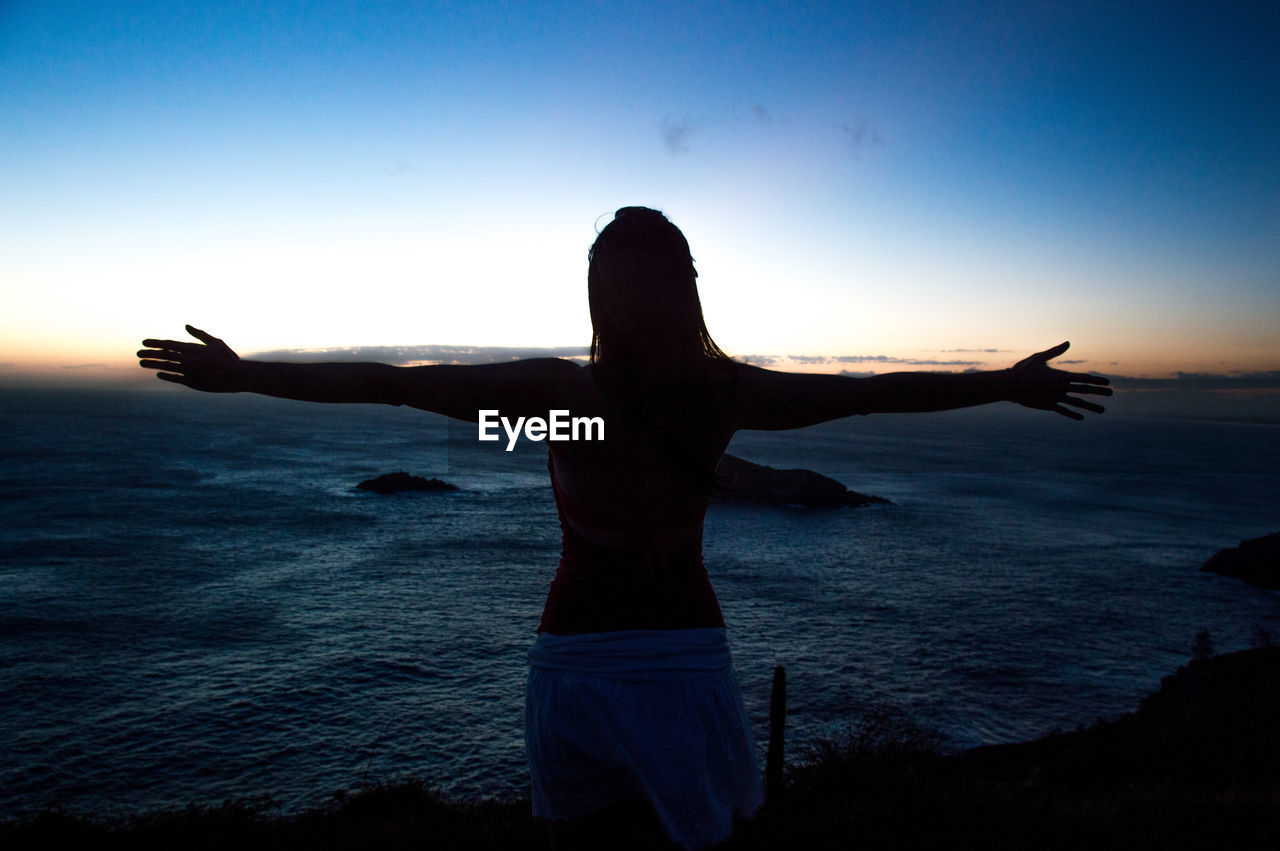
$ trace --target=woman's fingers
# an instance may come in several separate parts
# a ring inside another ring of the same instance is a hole
[[[1060,401],[1061,403],[1092,412],[1102,414],[1105,410],[1104,406],[1069,396]]]
[[[140,350],[136,353],[137,357],[144,359],[152,359],[177,360],[183,357],[184,353],[171,350],[159,349],[146,349]]]
[[[184,341],[144,339],[142,345],[151,349],[179,352],[186,351],[190,351],[204,347],[203,344]]]
[[[1043,362],[1056,358],[1067,351],[1070,345],[1069,341],[1065,341],[1049,349],[1034,356],[1037,359]]]
[[[187,330],[202,342],[195,342],[147,338],[141,343],[148,348],[137,352],[137,357],[150,361],[170,361],[187,367],[220,365],[238,359],[234,352],[221,340],[193,326],[187,325]]]
[[[177,368],[185,365],[190,366],[199,360],[199,353],[193,350],[186,350],[147,349],[137,351],[137,356],[140,360],[140,365],[149,368],[163,368],[155,366],[159,364]]]
[[[147,359],[142,359],[139,363],[140,367],[161,370],[178,370],[182,368],[182,363],[169,360]]]
[[[1103,386],[1096,386],[1091,384],[1077,385],[1074,384],[1068,387],[1068,392],[1073,393],[1106,396],[1110,396],[1114,393],[1111,388]]]
[[[1109,386],[1110,382],[1106,377],[1089,373],[1065,373],[1073,381],[1102,386]]]
[[[186,325],[186,330],[194,337],[201,341],[200,343],[185,341],[153,339],[145,339],[141,342],[146,347],[178,352],[186,352],[204,350],[210,348],[229,349],[223,341],[191,325]]]
[[[188,324],[185,328],[189,334],[198,339],[207,346],[218,348],[228,348],[222,340]]]

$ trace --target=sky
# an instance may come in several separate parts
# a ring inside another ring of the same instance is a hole
[[[581,353],[591,338],[585,288],[588,245],[618,207],[638,204],[663,209],[691,241],[709,330],[724,350],[764,365],[849,372],[1000,367],[1068,339],[1070,367],[1146,379],[1215,376],[1280,382],[1280,10],[1274,3],[767,3],[95,2],[0,0],[0,378],[143,380],[134,355],[143,337],[182,337],[187,322],[220,336],[244,355],[379,356],[405,363],[461,352]]]

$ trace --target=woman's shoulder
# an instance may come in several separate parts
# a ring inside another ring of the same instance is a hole
[[[557,377],[570,377],[582,374],[584,365],[574,360],[564,358],[546,357],[544,358],[534,358],[526,359],[520,362],[528,365],[530,369],[538,370],[545,374]]]

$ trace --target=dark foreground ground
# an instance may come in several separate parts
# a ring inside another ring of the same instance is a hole
[[[889,710],[871,714],[844,737],[792,762],[785,791],[722,849],[931,848],[1036,849],[1077,848],[1280,849],[1280,647],[1268,647],[1192,662],[1170,677],[1129,716],[1028,743],[944,754],[936,737]],[[462,803],[443,800],[423,784],[407,782],[336,797],[329,807],[289,816],[276,815],[268,802],[240,802],[213,808],[149,814],[110,824],[56,812],[0,823],[0,848],[194,849],[548,849],[546,830],[529,816],[529,801]]]

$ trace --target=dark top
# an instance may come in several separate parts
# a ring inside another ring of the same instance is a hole
[[[701,528],[707,505],[705,500],[697,511],[662,527],[621,523],[567,497],[558,485],[553,464],[548,464],[562,532],[562,552],[558,568],[551,584],[538,631],[558,635],[643,629],[666,630],[724,626],[723,617],[701,555]],[[609,547],[586,539],[578,530],[596,530],[619,542]],[[688,541],[691,537],[699,543],[668,547],[670,539]],[[695,525],[699,534],[688,534]]]

